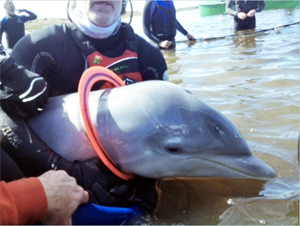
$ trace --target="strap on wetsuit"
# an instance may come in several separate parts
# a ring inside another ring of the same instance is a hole
[[[76,44],[80,49],[83,54],[86,58],[85,59],[86,63],[86,67],[85,70],[88,67],[86,59],[89,55],[97,51],[95,47],[92,45],[87,36],[84,35],[75,25],[75,24],[69,21],[65,24],[71,29],[72,32],[71,32],[73,39]]]

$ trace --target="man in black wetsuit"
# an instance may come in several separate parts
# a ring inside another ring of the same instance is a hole
[[[16,15],[15,12],[15,8],[14,3],[10,0],[5,0],[3,6],[6,11],[6,14],[1,21],[0,26],[0,49],[3,48],[2,41],[2,36],[5,31],[6,34],[7,46],[9,49],[13,49],[13,48],[18,41],[25,35],[25,28],[24,23],[28,21],[34,20],[38,17],[35,14],[25,9],[21,9],[17,11],[20,13],[23,12],[29,15]]]
[[[128,85],[135,82],[150,80],[168,80],[168,73],[166,63],[160,51],[134,33],[132,27],[128,24],[121,23],[121,12],[126,8],[126,1],[82,1],[70,0],[68,8],[69,21],[60,25],[55,25],[39,30],[34,31],[21,39],[11,53],[11,58],[4,59],[1,63],[1,108],[5,110],[0,110],[0,137],[2,148],[18,165],[26,176],[35,176],[52,169],[60,169],[64,170],[77,179],[78,184],[88,191],[90,195],[90,202],[111,206],[122,206],[136,204],[146,210],[151,211],[155,208],[157,194],[155,188],[155,180],[137,177],[128,181],[123,180],[115,175],[98,159],[92,159],[85,162],[70,162],[58,155],[45,144],[24,122],[23,118],[27,118],[43,109],[48,96],[52,97],[58,95],[77,92],[78,84],[82,74],[87,68],[97,65],[109,68],[113,71]],[[109,84],[99,84],[97,88],[109,87]]]
[[[143,24],[144,32],[147,37],[154,42],[160,46],[158,47],[165,49],[174,48],[176,44],[175,39],[176,34],[178,29],[188,40],[192,41],[196,39],[186,31],[178,21],[176,18],[176,12],[173,1],[167,0],[169,1],[157,1],[147,0],[144,7],[143,20]]]
[[[227,13],[233,16],[233,24],[234,30],[238,30],[251,29],[255,28],[256,24],[256,20],[255,15],[257,12],[261,12],[264,9],[265,5],[264,1],[258,1],[238,0],[227,0],[226,5],[226,13]]]

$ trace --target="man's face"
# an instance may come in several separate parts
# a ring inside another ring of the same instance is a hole
[[[6,5],[5,9],[7,13],[12,14],[14,13],[15,9],[14,3],[12,1],[8,1]]]
[[[106,27],[109,26],[114,23],[120,14],[121,13],[122,5],[122,0],[112,1],[87,0],[83,1],[77,1],[77,3],[81,11],[86,14],[89,19],[94,25],[102,27]]]

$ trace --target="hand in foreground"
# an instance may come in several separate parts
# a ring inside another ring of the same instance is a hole
[[[89,198],[87,192],[83,190],[83,188],[77,185],[75,178],[71,177],[64,171],[49,171],[38,177],[42,184],[44,188],[46,194],[48,205],[48,211],[47,216],[43,219],[41,223],[45,224],[54,225],[72,225],[72,215],[79,205],[82,204],[87,203]]]
[[[252,17],[256,14],[256,10],[255,9],[251,9],[253,10],[250,10],[247,14],[248,17]]]
[[[161,48],[168,49],[172,44],[172,42],[167,40],[160,42],[159,45]]]

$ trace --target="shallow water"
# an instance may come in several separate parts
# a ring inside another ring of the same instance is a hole
[[[297,151],[299,127],[299,24],[264,32],[258,32],[246,35],[229,36],[235,34],[231,28],[231,17],[227,15],[220,15],[208,17],[200,17],[197,9],[178,13],[177,18],[188,31],[198,39],[206,38],[206,40],[193,43],[185,42],[185,37],[179,34],[176,50],[162,51],[168,65],[171,82],[176,83],[188,89],[202,100],[217,109],[230,119],[243,135],[254,155],[266,162],[277,172],[277,178],[268,182],[226,179],[172,179],[162,181],[159,186],[161,193],[160,205],[157,212],[145,219],[145,224],[202,225],[299,225],[299,172]],[[257,26],[256,31],[266,29],[299,21],[299,8],[292,10],[268,10],[257,14]],[[136,32],[145,38],[141,26],[141,18],[135,17],[132,24]],[[221,37],[214,40],[210,37]]]

